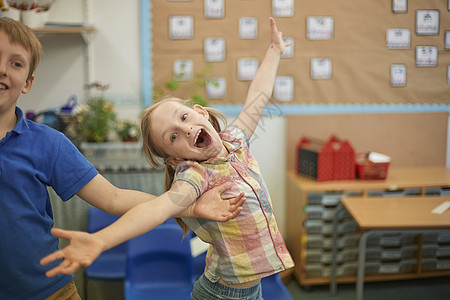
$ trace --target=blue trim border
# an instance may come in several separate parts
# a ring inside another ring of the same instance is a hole
[[[450,114],[450,104],[397,104],[387,103],[385,104],[272,104],[267,106],[264,113],[268,115],[282,116],[287,115],[326,114],[374,113],[409,113],[432,112],[446,112]],[[152,56],[152,7],[151,0],[140,0],[140,28],[141,86],[142,108],[149,106],[152,102],[153,96],[153,76],[152,67],[153,69]],[[217,109],[227,115],[238,115],[242,109],[242,105],[213,105],[212,107]]]
[[[269,104],[264,111],[264,114],[273,116],[296,115],[323,114],[345,114],[368,113],[412,113],[435,112],[446,112],[450,114],[450,105],[442,104],[279,104],[281,105]],[[220,111],[226,115],[238,115],[242,109],[242,105],[212,105],[212,107]]]

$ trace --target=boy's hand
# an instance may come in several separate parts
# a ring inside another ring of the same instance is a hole
[[[77,231],[70,231],[54,228],[50,230],[53,236],[60,238],[64,238],[70,240],[70,244],[64,248],[44,257],[40,262],[42,266],[60,259],[64,259],[59,265],[46,272],[46,277],[52,277],[59,274],[72,274],[81,266],[88,267],[101,253],[104,245],[95,237],[91,234]]]
[[[271,28],[271,43],[275,46],[279,47],[280,51],[280,53],[283,53],[285,48],[286,47],[290,45],[290,42],[286,43],[282,38],[282,32],[279,32],[275,21],[271,16],[269,19],[269,20]]]
[[[221,199],[221,194],[232,187],[233,183],[227,183],[220,186],[215,187],[202,195],[195,203],[193,209],[193,213],[195,217],[217,221],[224,222],[236,217],[242,210],[242,206],[246,199],[243,192],[238,197],[227,200]]]

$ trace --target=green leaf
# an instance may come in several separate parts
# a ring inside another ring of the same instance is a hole
[[[179,83],[178,81],[173,79],[168,82],[167,82],[166,86],[168,89],[173,91],[178,89],[179,87]]]

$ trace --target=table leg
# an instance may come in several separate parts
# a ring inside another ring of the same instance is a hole
[[[372,232],[370,231],[366,231],[361,237],[359,243],[358,264],[357,276],[356,291],[356,299],[358,300],[362,300],[363,298],[364,279],[365,271],[366,250],[367,246],[367,241],[369,237]]]

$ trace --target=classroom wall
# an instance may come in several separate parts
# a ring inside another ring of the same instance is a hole
[[[92,39],[93,54],[91,58],[93,65],[92,79],[111,85],[107,93],[108,97],[115,102],[119,115],[125,118],[137,116],[140,104],[140,63],[139,1],[125,1],[91,0],[90,18],[94,26],[99,29]],[[46,35],[40,37],[43,45],[45,54],[36,72],[36,80],[30,94],[23,96],[19,102],[19,106],[25,110],[32,109],[37,111],[60,106],[74,93],[81,103],[84,99],[85,61],[85,45],[80,35]],[[258,128],[251,145],[254,154],[258,160],[272,197],[274,208],[279,220],[281,232],[285,233],[284,214],[285,186],[284,181],[286,154],[285,143],[285,117],[265,117],[263,125]],[[60,21],[81,22],[83,18],[83,0],[59,0],[54,3],[51,13],[51,20]]]
[[[89,58],[92,65],[91,81],[99,81],[104,84],[109,84],[110,88],[106,93],[109,99],[115,102],[120,117],[127,118],[137,118],[140,106],[140,80],[139,25],[139,1],[126,1],[88,0],[90,6],[88,18],[91,24],[99,30],[91,36],[92,54]],[[80,34],[48,34],[39,36],[43,47],[44,55],[35,75],[36,79],[33,85],[31,93],[22,96],[18,105],[25,110],[32,109],[38,111],[60,106],[72,95],[76,95],[80,103],[84,102],[86,92],[84,88],[86,73],[87,48]],[[83,22],[84,14],[84,0],[59,0],[54,2],[50,12],[50,21],[70,24]]]

